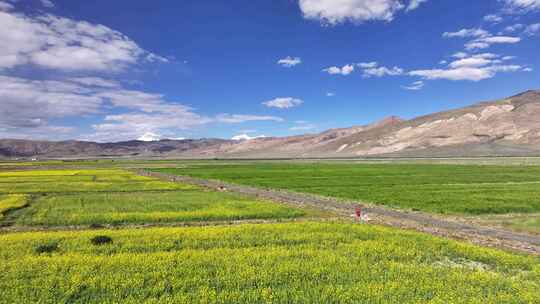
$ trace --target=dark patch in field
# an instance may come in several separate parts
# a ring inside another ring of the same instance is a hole
[[[93,238],[92,237],[91,242],[92,244],[98,246],[109,244],[113,243],[113,239],[107,236],[97,236]]]
[[[55,241],[40,245],[38,245],[35,249],[35,253],[38,254],[50,253],[57,252],[59,249],[59,243]]]

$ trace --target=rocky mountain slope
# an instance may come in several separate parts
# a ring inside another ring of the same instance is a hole
[[[175,155],[181,155],[186,152],[220,145],[229,141],[218,139],[180,140],[165,140],[149,142],[141,141],[132,141],[113,143],[100,143],[77,141],[52,142],[6,139],[8,140],[0,140],[0,157],[9,158],[17,158],[50,157],[59,158],[112,157],[145,157]]]
[[[468,107],[429,115],[409,120],[391,117],[370,125],[328,130],[322,133],[279,138],[262,138],[244,141],[236,141],[213,139],[174,141],[145,142],[135,141],[120,143],[103,144],[71,141],[54,143],[14,140],[0,140],[0,156],[9,157],[25,156],[68,157],[129,156],[154,156],[208,158],[216,157],[227,158],[352,157],[391,156],[467,156],[540,155],[540,91],[528,91],[518,95],[496,101],[479,103]]]

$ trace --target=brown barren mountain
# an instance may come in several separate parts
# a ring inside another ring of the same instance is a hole
[[[293,158],[403,156],[411,157],[508,156],[540,155],[540,91],[528,91],[521,94],[497,101],[479,103],[468,107],[424,116],[409,120],[391,117],[370,125],[330,130],[321,133],[279,138],[261,138],[244,141],[236,141],[213,139],[189,140],[166,140],[154,142],[135,141],[104,144],[74,141],[60,142],[43,142],[19,140],[0,140],[0,157],[76,157],[131,156],[148,157],[152,156],[198,158]]]

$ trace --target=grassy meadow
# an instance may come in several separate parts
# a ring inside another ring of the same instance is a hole
[[[540,266],[538,258],[522,256],[441,239],[422,234],[381,227],[340,223],[294,223],[186,228],[166,228],[107,230],[74,232],[37,232],[0,235],[0,287],[2,291],[1,303],[278,303],[540,303]],[[110,241],[104,244],[92,243],[98,235]]]
[[[234,183],[266,188],[275,188],[360,201],[400,208],[445,214],[473,215],[519,213],[540,213],[540,166],[487,165],[483,166],[466,165],[422,164],[390,164],[334,163],[290,163],[284,164],[272,163],[238,164],[196,164],[180,168],[156,169],[161,172],[211,179],[216,179]]]

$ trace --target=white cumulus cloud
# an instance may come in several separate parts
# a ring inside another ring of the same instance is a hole
[[[495,14],[491,14],[484,16],[483,20],[487,22],[498,23],[503,21],[503,18],[500,16]]]
[[[417,90],[421,90],[424,86],[425,85],[424,81],[416,81],[411,84],[407,86],[402,86],[403,89],[417,91]]]
[[[266,137],[265,135],[255,136],[251,136],[247,134],[242,134],[231,137],[231,140],[238,141],[247,141],[255,139],[263,138],[267,138]]]
[[[540,33],[540,23],[535,23],[537,24],[532,24],[527,26],[525,29],[525,34],[532,36]]]
[[[402,75],[404,72],[402,68],[396,67],[389,68],[387,67],[382,66],[380,67],[376,67],[365,69],[363,71],[363,77],[366,78],[374,77],[393,76]]]
[[[507,7],[507,11],[511,12],[512,13],[517,13],[530,11],[535,10],[540,10],[540,0],[501,0],[504,1]]]
[[[214,121],[224,123],[228,123],[235,124],[253,121],[269,121],[280,122],[284,121],[284,119],[279,117],[271,116],[250,115],[236,114],[228,114],[224,113],[226,114],[221,114],[217,115],[215,119],[213,119]]]
[[[301,58],[297,57],[294,57],[288,56],[285,58],[283,58],[277,61],[278,64],[284,67],[293,67],[302,63],[302,62]]]
[[[158,134],[151,132],[147,132],[145,133],[136,140],[150,142],[154,141],[158,141],[162,139],[162,136]]]
[[[502,57],[499,55],[491,53],[483,53],[470,55],[465,53],[463,53],[458,56],[453,55],[458,59],[449,63],[447,68],[443,69],[438,69],[416,70],[409,72],[409,75],[414,76],[419,76],[427,80],[444,79],[458,81],[458,80],[479,81],[491,78],[500,72],[510,72],[525,71],[523,66],[511,64],[503,64],[504,61],[508,61],[514,59],[514,56],[506,56]]]
[[[423,3],[427,2],[427,0],[411,0],[408,5],[406,9],[406,11],[411,11],[416,9]]]
[[[0,51],[0,68],[11,68],[23,65],[34,65],[50,69],[73,71],[77,70],[96,71],[116,71],[121,70],[131,65],[145,61],[149,58],[162,58],[143,49],[133,41],[121,33],[105,26],[47,14],[43,15],[27,15],[10,11],[0,11],[0,40],[2,44]]]
[[[452,38],[457,37],[461,38],[472,37],[485,37],[490,35],[488,31],[478,28],[473,28],[469,29],[462,29],[458,31],[454,32],[445,32],[443,33],[443,37],[448,38]]]
[[[279,97],[281,98],[276,98],[262,103],[264,105],[271,108],[287,109],[295,107],[302,105],[304,101],[300,99],[291,97]]]
[[[491,37],[486,37],[474,40],[466,44],[465,47],[467,50],[484,49],[489,47],[493,44],[513,44],[517,43],[521,41],[521,38],[517,37],[503,36],[489,36]]]
[[[360,23],[368,21],[391,21],[399,10],[403,10],[404,6],[399,0],[299,0],[299,5],[304,17],[308,19],[318,20],[324,24],[328,24],[333,25],[349,21],[355,23]]]
[[[42,5],[47,8],[54,8],[55,6],[55,4],[50,0],[40,0]]]
[[[350,64],[347,64],[342,67],[334,66],[324,69],[323,72],[326,72],[331,75],[341,75],[346,76],[352,73],[355,69],[354,65]]]

